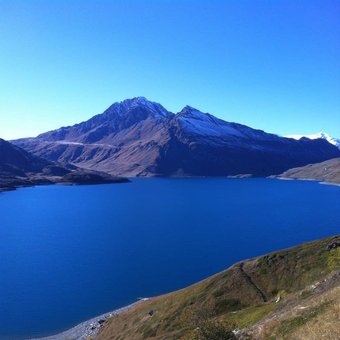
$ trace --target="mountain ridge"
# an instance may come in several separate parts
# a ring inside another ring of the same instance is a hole
[[[105,173],[101,173],[93,171],[88,171],[67,165],[65,166],[56,162],[49,161],[31,154],[17,146],[0,138],[0,192],[4,191],[13,190],[19,187],[24,187],[38,185],[43,185],[59,183],[66,184],[91,184],[114,183],[118,183],[129,182],[124,178],[116,178]]]
[[[64,174],[68,173],[68,170],[60,165],[54,163],[34,155],[33,155],[19,147],[8,142],[0,138],[0,171],[3,176],[7,174],[8,177],[15,176],[26,176],[27,173],[33,173],[46,172],[46,173],[50,170],[50,174]]]
[[[118,176],[224,176],[244,174],[251,174],[255,176],[266,176],[281,173],[293,167],[322,161],[340,156],[340,150],[322,139],[312,140],[296,140],[275,135],[240,124],[225,121],[208,113],[204,113],[187,105],[177,114],[168,111],[160,104],[148,101],[145,97],[137,97],[112,104],[108,109],[84,122],[44,133],[34,138],[21,139],[12,141],[17,145],[38,156],[49,160],[72,164],[83,168],[102,171]]]
[[[315,139],[324,139],[328,141],[330,143],[336,146],[340,149],[340,139],[332,137],[328,134],[324,132],[318,132],[320,133],[310,134],[305,134],[307,135],[299,134],[288,135],[285,137],[290,138],[291,138],[299,140],[302,138]]]

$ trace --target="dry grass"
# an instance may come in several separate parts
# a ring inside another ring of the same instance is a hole
[[[340,339],[340,287],[336,287],[317,297],[313,296],[306,301],[293,307],[292,309],[284,310],[268,319],[263,321],[253,332],[253,336],[258,339],[313,340],[336,340]]]
[[[328,294],[327,299],[330,299],[332,302],[328,306],[324,312],[309,321],[302,327],[292,333],[291,339],[308,340],[317,340],[321,339],[332,340],[336,340],[340,339],[340,289],[339,287]]]
[[[330,182],[331,183],[336,183],[340,184],[340,158],[335,158],[323,162],[314,164],[310,164],[305,166],[291,169],[278,176],[278,177],[282,178],[303,179],[311,179]]]

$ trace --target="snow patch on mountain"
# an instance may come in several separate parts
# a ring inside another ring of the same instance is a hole
[[[298,140],[302,138],[306,138],[314,140],[315,139],[323,139],[327,140],[330,144],[332,144],[336,146],[340,149],[340,139],[335,138],[324,132],[320,132],[318,133],[306,135],[297,134],[285,136],[285,137],[290,138],[292,138]]]
[[[207,113],[204,113],[198,110],[188,106],[186,106],[176,117],[180,123],[183,128],[187,131],[197,134],[207,136],[211,136],[220,137],[228,135],[242,137],[242,133],[241,133],[236,129],[232,127],[230,123],[222,121]]]
[[[186,106],[182,111],[177,114],[175,119],[180,122],[181,127],[187,132],[206,137],[217,137],[222,138],[221,141],[233,137],[238,139],[238,143],[241,143],[241,138],[255,141],[272,140],[279,138],[277,135],[263,132],[265,131],[253,129],[241,124],[224,121],[208,113],[204,113],[196,109],[189,106]],[[253,148],[258,148],[253,144]]]
[[[121,102],[120,103],[121,106],[125,108],[131,109],[137,107],[144,107],[151,111],[155,116],[156,118],[167,117],[173,115],[173,114],[165,109],[161,104],[154,102],[150,101],[144,97],[136,97],[134,98],[125,100]]]
[[[123,100],[123,101],[112,104],[109,108],[105,110],[103,114],[96,115],[100,119],[104,118],[105,119],[109,119],[113,117],[122,117],[129,113],[132,110],[136,108],[145,108],[153,118],[161,119],[173,116],[174,114],[165,109],[161,104],[154,102],[150,101],[144,97],[135,97],[135,98]]]

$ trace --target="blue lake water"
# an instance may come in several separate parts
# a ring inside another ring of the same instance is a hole
[[[264,179],[155,179],[136,179],[128,184],[88,186],[44,186],[24,189],[0,194],[0,339],[19,339],[56,333],[94,316],[135,301],[139,297],[152,296],[181,288],[226,268],[236,261],[308,241],[340,233],[340,187],[323,185],[307,181],[284,181]]]

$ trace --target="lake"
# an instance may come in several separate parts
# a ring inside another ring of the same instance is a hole
[[[0,240],[1,244],[0,269],[0,339],[21,339],[37,336],[50,335],[64,330],[86,319],[133,302],[140,297],[148,297],[181,288],[222,270],[237,261],[308,241],[340,233],[340,187],[324,185],[309,181],[285,181],[265,179],[216,179],[210,178],[188,179],[170,179],[150,178],[146,179],[133,179],[131,183],[93,186],[44,186],[21,189],[0,194]]]

